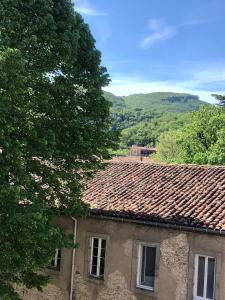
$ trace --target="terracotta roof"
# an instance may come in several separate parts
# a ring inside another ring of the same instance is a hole
[[[88,183],[88,187],[84,194],[84,201],[91,205],[91,213],[95,215],[110,216],[168,224],[221,231],[225,232],[225,167],[216,167],[189,165],[166,165],[138,163],[110,163],[105,170],[98,172],[94,178]]]

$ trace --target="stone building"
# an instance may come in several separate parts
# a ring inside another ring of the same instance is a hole
[[[132,145],[130,152],[130,156],[141,157],[149,157],[151,155],[156,153],[157,152],[156,148],[152,147],[151,148],[147,147],[143,147],[135,145]]]
[[[34,291],[25,294],[23,299],[96,300],[225,300],[225,167],[162,165],[139,163],[111,163],[104,171],[100,171],[89,183],[83,199],[91,206],[90,215],[87,219],[69,220],[63,217],[59,221],[65,231],[74,233],[76,240],[79,244],[79,248],[73,251],[65,249],[56,252],[56,256],[53,261],[53,268],[49,271],[53,278],[52,284],[48,286],[43,294],[39,294]]]

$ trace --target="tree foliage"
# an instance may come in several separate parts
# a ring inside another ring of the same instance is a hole
[[[136,144],[142,146],[155,146],[159,141],[159,135],[166,131],[179,129],[183,127],[190,121],[189,112],[198,110],[205,102],[199,100],[197,96],[188,94],[176,93],[164,93],[137,94],[124,97],[119,97],[107,92],[104,92],[105,98],[112,103],[111,112],[113,120],[113,130],[121,130],[121,136],[120,149],[128,149],[131,145]]]
[[[219,105],[224,107],[225,109],[225,95],[221,95],[213,94],[214,97],[219,101]]]
[[[192,120],[190,124],[183,129],[179,131],[174,135],[171,135],[172,142],[175,146],[176,150],[173,156],[170,151],[170,161],[174,161],[180,163],[212,164],[213,165],[225,165],[225,112],[222,108],[214,106],[210,107],[206,106],[201,108],[198,112],[192,113]],[[167,161],[166,157],[163,153],[166,141],[162,135],[161,140],[158,147],[159,151],[158,156],[162,158],[163,161]]]
[[[108,76],[105,68],[101,67],[101,58],[89,29],[79,14],[75,13],[70,0],[40,0],[36,1],[10,0],[2,0],[0,4],[0,163],[0,269],[0,296],[4,299],[20,299],[14,289],[14,284],[23,285],[29,288],[35,287],[41,290],[42,286],[48,282],[49,278],[37,272],[48,265],[56,248],[72,246],[71,238],[65,235],[58,227],[53,225],[53,218],[59,214],[75,217],[86,215],[87,207],[81,202],[82,182],[102,165],[98,158],[108,158],[108,147],[113,147],[116,139],[110,130],[109,102],[103,97],[101,88],[109,83]]]
[[[121,133],[121,138],[120,147],[123,149],[131,146],[135,144],[142,146],[155,146],[159,141],[160,135],[169,131],[177,130],[185,126],[191,121],[189,113],[183,114],[177,114],[169,113],[159,116],[153,116],[152,119],[149,115],[149,121],[141,122],[137,123],[137,124],[130,127],[124,129]]]
[[[179,131],[167,131],[169,132],[165,132],[160,135],[159,142],[157,146],[157,153],[154,158],[158,161],[166,162],[167,163],[171,163],[175,162],[179,159],[180,151],[181,151],[179,146],[177,142],[178,135]]]

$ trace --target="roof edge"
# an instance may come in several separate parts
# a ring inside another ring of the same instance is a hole
[[[186,163],[188,164],[182,163],[174,163],[156,162],[137,161],[118,161],[108,160],[104,162],[106,165],[109,164],[134,164],[138,165],[145,164],[156,166],[161,166],[172,167],[174,166],[191,168],[192,167],[200,168],[213,169],[225,169],[225,165],[212,165],[208,164]]]
[[[129,218],[125,218],[118,216],[114,216],[99,214],[97,214],[91,211],[89,217],[95,219],[109,220],[118,222],[127,223],[133,223],[143,225],[147,225],[149,226],[175,230],[185,231],[197,233],[211,234],[212,235],[221,236],[225,237],[225,230],[216,230],[205,228],[201,228],[191,227],[183,225],[180,225],[165,223],[154,222],[146,220],[134,219]]]

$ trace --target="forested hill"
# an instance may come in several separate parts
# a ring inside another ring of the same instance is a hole
[[[128,149],[133,144],[137,144],[141,146],[156,146],[159,140],[160,135],[166,131],[175,130],[182,128],[190,122],[191,118],[189,113],[198,110],[200,106],[207,103],[203,101],[199,100],[198,96],[188,94],[165,92],[142,94],[136,94],[124,97],[119,97],[105,91],[105,98],[112,103],[111,112],[114,120],[113,129],[121,129],[121,136],[120,149]]]
[[[118,110],[124,109],[133,110],[147,110],[153,111],[157,113],[179,112],[188,112],[198,110],[201,105],[206,104],[204,101],[199,100],[199,97],[194,95],[182,93],[162,92],[153,93],[145,94],[136,94],[124,97],[120,97],[116,96],[109,92],[105,92],[106,99],[113,103],[113,111]]]

